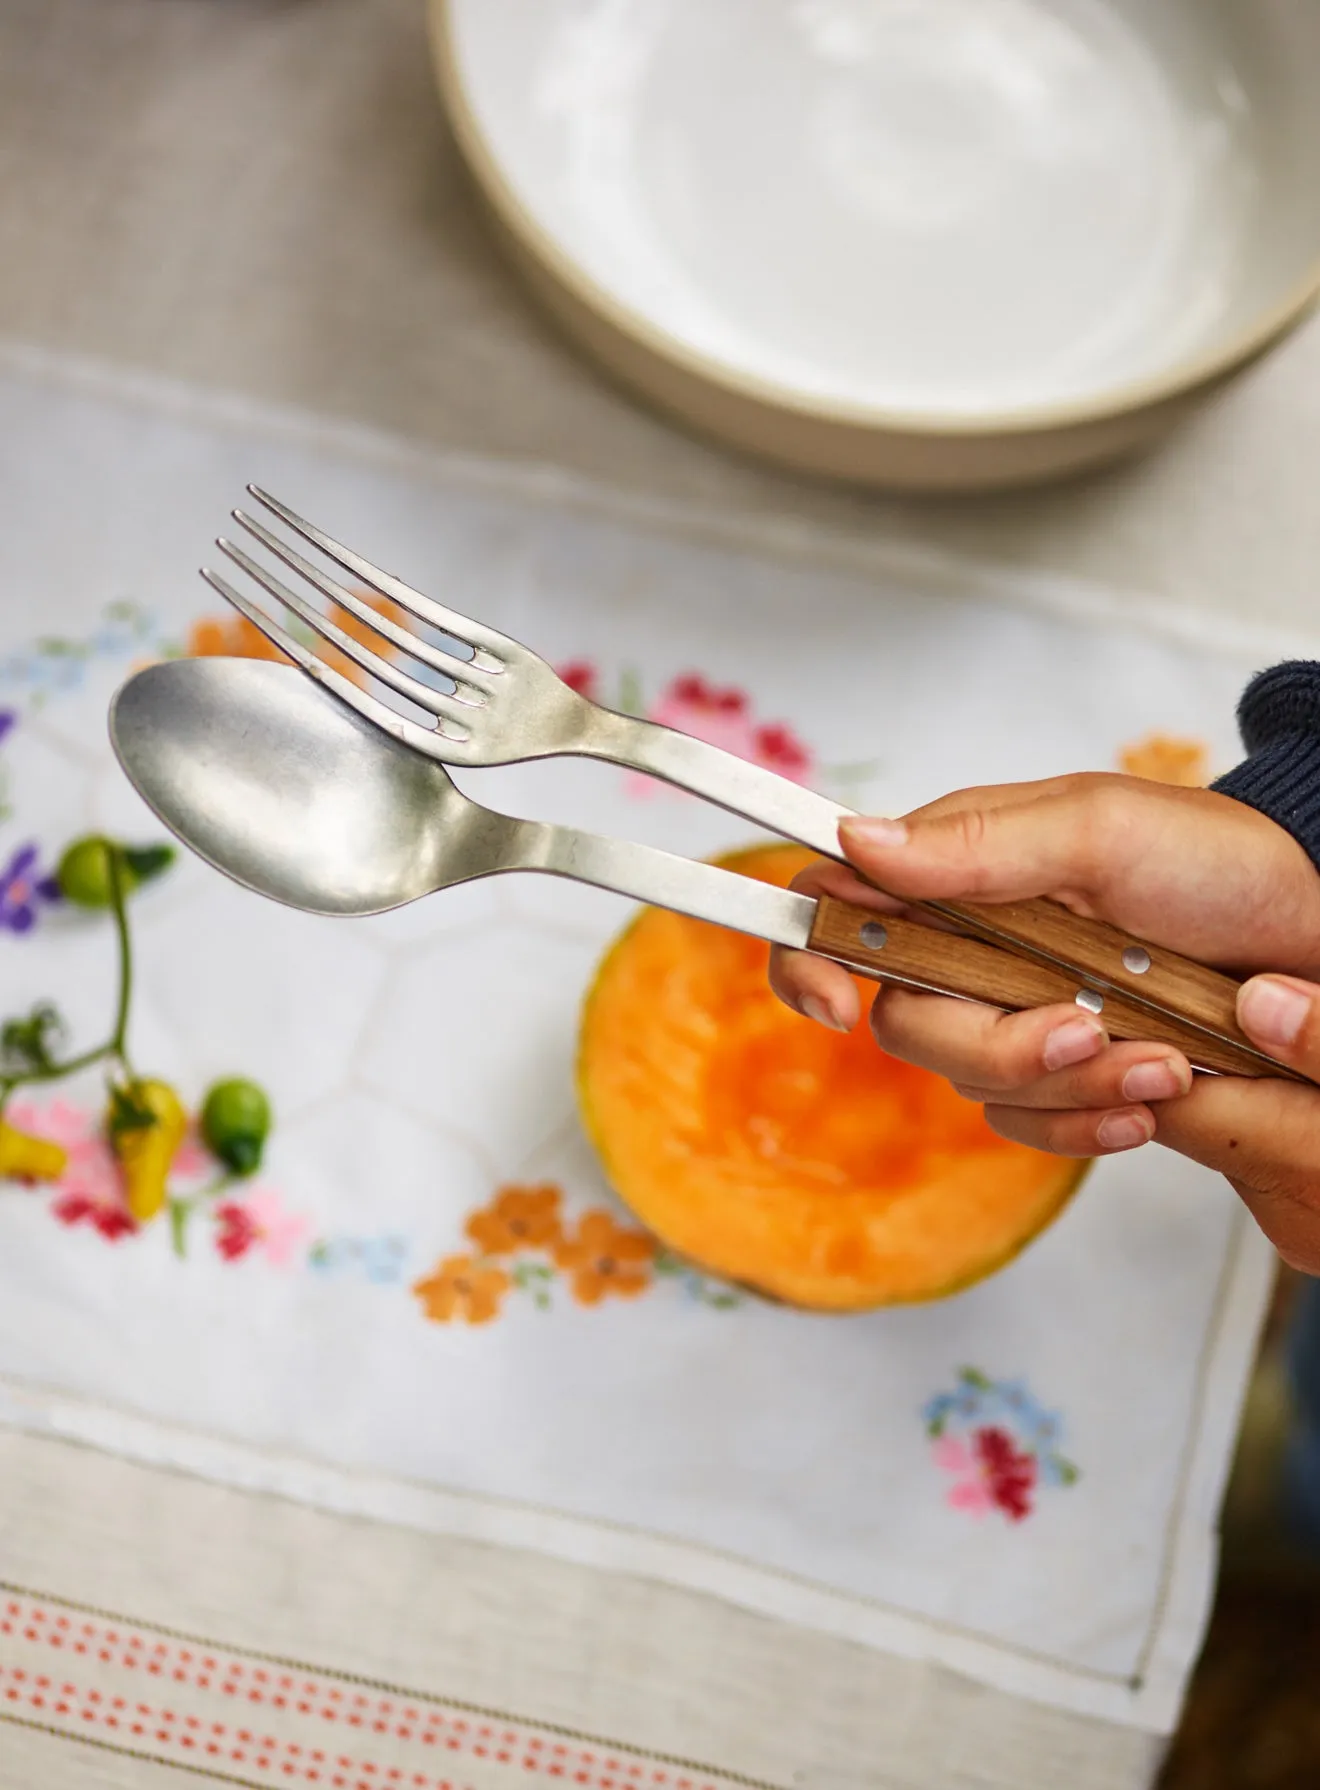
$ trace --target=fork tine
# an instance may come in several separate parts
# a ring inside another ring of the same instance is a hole
[[[232,513],[234,519],[287,565],[302,576],[330,600],[346,610],[373,631],[381,634],[403,652],[483,696],[490,691],[489,674],[474,669],[472,661],[461,659],[421,640],[416,634],[376,611],[360,597],[323,573],[263,525],[236,508]]]
[[[335,623],[315,609],[307,600],[284,584],[243,550],[221,537],[215,544],[231,559],[307,625],[365,672],[419,707],[438,716],[442,733],[451,738],[467,738],[464,710],[470,711],[474,705],[436,691],[407,674],[356,641]],[[446,720],[458,722],[465,730],[459,735],[445,725]]]
[[[361,690],[347,678],[326,664],[221,576],[207,568],[202,568],[201,575],[224,599],[295,663],[297,667],[339,700],[398,741],[433,758],[439,757],[434,732],[406,718]],[[449,761],[455,754],[446,746],[444,757]]]
[[[505,667],[499,654],[511,644],[504,635],[435,602],[393,575],[386,572],[320,530],[255,484],[247,485],[248,493],[308,542],[419,619],[476,649],[475,667],[497,673]]]

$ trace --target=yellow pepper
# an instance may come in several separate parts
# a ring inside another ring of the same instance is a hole
[[[152,1116],[150,1124],[129,1123],[112,1107],[108,1128],[111,1145],[122,1167],[128,1208],[137,1223],[148,1223],[165,1206],[169,1168],[187,1129],[187,1113],[174,1089],[164,1082],[147,1079],[133,1082],[126,1091],[132,1106]]]
[[[0,1179],[8,1178],[26,1181],[54,1181],[60,1178],[67,1164],[67,1153],[59,1144],[24,1132],[0,1120]]]

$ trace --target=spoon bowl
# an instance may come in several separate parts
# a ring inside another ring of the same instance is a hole
[[[292,907],[325,915],[362,916],[397,908],[445,886],[505,867],[500,862],[501,818],[466,800],[439,764],[409,749],[326,695],[293,668],[266,661],[212,658],[158,663],[138,672],[115,696],[108,719],[113,747],[129,779],[163,823],[201,858],[244,886]]]

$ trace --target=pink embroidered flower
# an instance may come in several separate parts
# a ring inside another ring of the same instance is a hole
[[[127,1209],[119,1166],[103,1135],[100,1117],[59,1098],[42,1107],[31,1101],[15,1101],[10,1110],[13,1121],[23,1129],[61,1144],[68,1152],[68,1162],[51,1209],[58,1221],[70,1227],[87,1222],[103,1237],[114,1242],[137,1231],[138,1227]]]
[[[748,693],[738,687],[716,687],[698,673],[686,673],[672,679],[650,711],[650,718],[774,771],[797,782],[806,782],[813,772],[815,760],[808,746],[784,723],[765,723],[756,719]],[[639,795],[656,793],[660,786],[650,779],[638,776],[629,779],[632,792]]]
[[[733,687],[717,688],[697,673],[687,673],[674,678],[661,694],[651,712],[652,719],[747,758],[752,756],[754,731],[751,719],[749,698],[745,692]]]
[[[972,1448],[962,1438],[946,1435],[934,1442],[932,1453],[936,1465],[943,1471],[957,1477],[947,1493],[947,1503],[953,1508],[978,1517],[985,1516],[993,1507],[993,1498]]]
[[[117,1203],[99,1200],[89,1195],[66,1193],[56,1198],[52,1205],[53,1214],[59,1222],[71,1227],[87,1220],[107,1241],[114,1242],[137,1231],[138,1226],[120,1199]]]
[[[1033,1453],[1018,1450],[1008,1432],[998,1427],[991,1427],[975,1432],[974,1442],[979,1462],[995,1504],[1011,1521],[1020,1522],[1032,1512],[1031,1493],[1037,1480],[1037,1460]]]
[[[946,1497],[951,1507],[979,1517],[998,1507],[1012,1522],[1020,1522],[1032,1513],[1031,1493],[1037,1480],[1037,1461],[1033,1454],[1018,1450],[1006,1431],[996,1426],[975,1431],[969,1439],[945,1434],[934,1442],[932,1452],[936,1465],[956,1478]]]
[[[591,700],[597,700],[599,689],[599,672],[593,662],[585,659],[577,659],[556,668],[560,678],[570,688]]]
[[[754,739],[754,761],[796,782],[804,782],[811,773],[813,762],[812,754],[803,741],[785,724],[776,723],[756,728]]]
[[[215,1207],[217,1250],[224,1260],[236,1261],[257,1248],[273,1266],[284,1267],[290,1264],[298,1247],[308,1234],[310,1226],[307,1218],[287,1212],[274,1190],[256,1189],[242,1199],[223,1201]]]

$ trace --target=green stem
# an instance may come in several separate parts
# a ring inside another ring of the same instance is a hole
[[[116,929],[119,957],[119,989],[115,1022],[108,1050],[116,1055],[132,1078],[132,1070],[127,1056],[126,1035],[131,1003],[133,978],[133,956],[122,876],[122,867],[119,850],[113,841],[105,840],[109,876],[111,906]]]
[[[127,1055],[126,1034],[131,1005],[133,977],[133,958],[119,852],[113,841],[104,840],[107,853],[112,913],[116,929],[119,965],[119,981],[115,1022],[110,1038],[104,1043],[64,1061],[0,1077],[0,1114],[16,1087],[61,1079],[108,1057],[116,1057],[132,1080],[133,1074]]]

